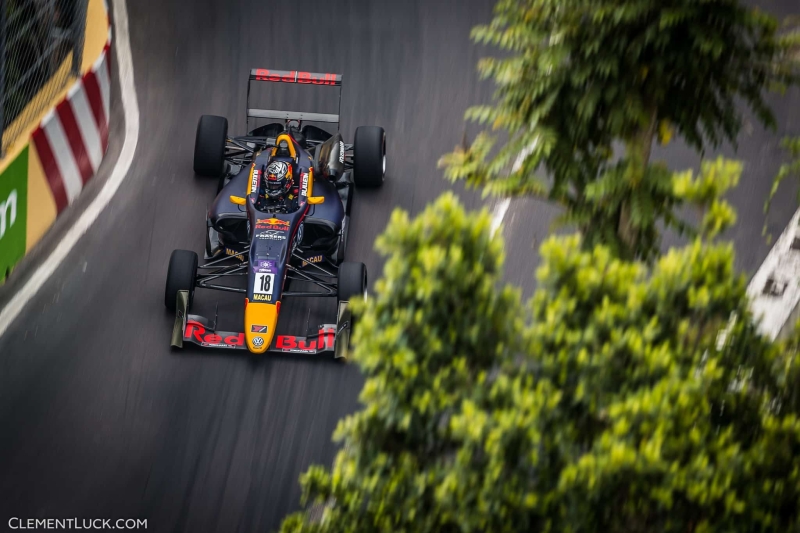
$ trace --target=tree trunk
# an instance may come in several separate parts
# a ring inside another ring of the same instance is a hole
[[[657,109],[652,109],[648,122],[636,135],[626,143],[626,155],[631,166],[631,182],[629,186],[631,190],[637,190],[645,176],[651,154],[653,139],[656,133],[657,125]],[[633,225],[630,200],[624,199],[620,208],[617,234],[625,249],[624,255],[634,258],[640,255],[637,231]]]

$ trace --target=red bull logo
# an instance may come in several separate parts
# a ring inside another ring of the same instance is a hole
[[[291,222],[282,220],[275,218],[271,218],[269,219],[261,219],[256,222],[256,229],[280,230],[284,231],[290,228]]]
[[[212,330],[208,330],[200,323],[193,321],[188,321],[184,333],[184,339],[196,343],[203,347],[222,348],[244,348],[245,344],[245,335],[242,333],[230,333],[220,332],[220,334]]]

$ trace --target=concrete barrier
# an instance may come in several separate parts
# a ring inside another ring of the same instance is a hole
[[[111,98],[110,83],[110,56],[111,30],[107,7],[103,0],[88,0],[86,34],[82,62],[82,74],[52,98],[49,106],[43,106],[44,112],[28,124],[24,133],[0,161],[0,283],[4,281],[15,265],[41,238],[52,226],[60,213],[74,201],[97,170],[107,149]],[[53,92],[45,85],[32,100],[32,105]],[[61,67],[68,68],[69,57]]]

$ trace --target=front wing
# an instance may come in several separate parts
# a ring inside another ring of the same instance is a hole
[[[275,335],[268,351],[273,353],[318,354],[327,352],[333,354],[335,358],[346,358],[349,347],[351,316],[347,302],[340,302],[337,317],[337,323],[320,325],[317,331],[306,336],[282,335]],[[177,311],[171,345],[181,349],[186,341],[207,348],[217,348],[247,350],[245,333],[216,330],[216,318],[212,324],[206,317],[187,313],[188,299],[188,291],[179,291],[177,298]]]

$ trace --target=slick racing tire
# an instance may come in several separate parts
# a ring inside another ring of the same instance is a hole
[[[165,290],[165,298],[164,302],[167,309],[173,312],[176,310],[176,303],[178,292],[186,289],[189,293],[188,303],[191,308],[194,292],[197,272],[198,260],[198,256],[194,251],[180,250],[173,250],[169,264]]]
[[[386,135],[383,127],[371,126],[361,126],[356,129],[354,141],[354,182],[358,187],[371,188],[379,187],[384,183],[386,163]]]
[[[195,173],[202,176],[218,178],[223,175],[225,166],[225,150],[228,126],[227,118],[210,115],[202,115],[197,127],[193,166]]]
[[[339,301],[348,301],[360,297],[366,299],[367,295],[367,272],[366,267],[363,263],[355,262],[344,262],[339,266],[338,275],[338,292],[337,296]]]

